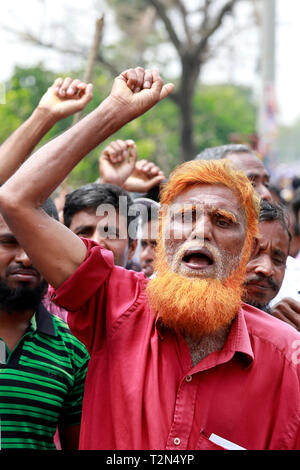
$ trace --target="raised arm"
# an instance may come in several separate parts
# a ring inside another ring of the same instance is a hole
[[[70,78],[63,79],[58,77],[41,99],[37,107],[30,116],[0,147],[0,184],[4,183],[21,165],[29,156],[36,146],[48,131],[59,121],[83,109],[92,97],[92,85],[82,82],[78,79],[74,80]]]
[[[74,126],[61,135],[45,145],[29,158],[19,169],[0,189],[0,209],[7,223],[26,252],[34,265],[51,285],[56,288],[69,278],[86,257],[86,248],[81,239],[63,225],[46,215],[41,207],[44,202],[67,176],[76,164],[94,148],[127,123],[145,112],[170,93],[174,89],[172,84],[163,85],[163,81],[156,70],[146,72],[141,68],[126,70],[115,79],[110,95],[91,113]]]

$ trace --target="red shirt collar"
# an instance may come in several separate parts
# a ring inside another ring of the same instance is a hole
[[[227,340],[222,350],[211,354],[201,361],[201,367],[200,363],[196,366],[201,368],[201,370],[208,369],[218,364],[227,362],[237,353],[245,363],[246,368],[250,365],[254,359],[254,355],[249,335],[244,313],[243,308],[241,308],[233,321]],[[157,317],[155,323],[156,328],[161,339],[164,339],[167,329],[162,323],[161,318]]]

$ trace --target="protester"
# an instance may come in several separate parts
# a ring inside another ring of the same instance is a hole
[[[113,252],[114,256],[114,262],[116,265],[126,267],[127,261],[131,259],[134,254],[137,243],[136,237],[137,227],[137,223],[134,227],[134,222],[136,218],[135,214],[130,215],[130,211],[133,206],[133,201],[127,192],[119,187],[112,184],[102,184],[92,183],[81,187],[66,196],[63,216],[65,225],[77,235],[97,242],[103,247]],[[128,233],[130,226],[132,234]],[[123,198],[123,204],[119,205]]]
[[[159,204],[151,199],[145,198],[137,198],[134,202],[137,211],[140,215],[140,224],[138,238],[138,252],[140,264],[140,270],[144,273],[146,277],[151,277],[154,272],[154,263],[157,244],[159,228]]]
[[[271,300],[270,305],[274,314],[280,318],[293,318],[293,322],[298,329],[300,321],[300,280],[300,260],[297,255],[298,255],[300,248],[300,235],[298,219],[298,213],[300,205],[300,194],[296,192],[292,200],[288,205],[289,216],[290,220],[290,229],[292,236],[290,247],[289,255],[286,262],[285,274],[283,282],[281,287],[275,298]]]
[[[131,197],[123,188],[129,188],[134,192],[140,191],[144,192],[148,191],[154,186],[158,184],[165,178],[163,173],[154,163],[143,160],[137,161],[137,152],[135,143],[131,140],[118,140],[112,142],[104,148],[99,158],[99,167],[100,177],[96,183],[85,185],[68,194],[65,199],[63,214],[63,220],[65,225],[78,235],[95,241],[113,252],[115,264],[124,267],[129,266],[135,253],[137,242],[137,222],[138,212],[133,210],[135,206]],[[120,197],[125,202],[123,213],[119,212]],[[113,212],[108,215],[106,210],[109,205]],[[131,237],[128,232],[131,227]]]
[[[294,344],[299,341],[299,335],[286,323],[241,302],[245,271],[258,225],[259,203],[248,180],[242,172],[234,171],[225,160],[216,162],[188,162],[174,171],[162,194],[162,219],[155,278],[147,282],[145,275],[114,266],[112,254],[90,240],[81,239],[68,229],[47,216],[40,208],[40,204],[92,148],[125,123],[144,112],[172,91],[172,86],[163,84],[156,71],[145,72],[141,68],[124,72],[115,81],[110,95],[96,110],[71,129],[42,148],[0,189],[0,207],[8,224],[40,270],[55,289],[54,298],[70,311],[69,321],[76,334],[85,342],[91,355],[86,384],[80,449],[193,449],[222,448],[213,442],[215,434],[246,449],[296,449],[300,446],[299,425],[299,366],[295,356]],[[28,235],[34,226],[36,230],[35,241]],[[66,147],[69,152],[61,159],[61,149]],[[29,184],[27,175],[30,171],[34,184]],[[142,91],[132,92],[137,87]]]
[[[246,277],[246,291],[245,301],[255,306],[268,312],[274,316],[290,324],[297,330],[300,331],[300,302],[288,295],[295,295],[297,291],[299,300],[300,298],[297,288],[297,278],[299,283],[299,275],[290,276],[293,269],[293,262],[291,265],[291,260],[298,261],[289,255],[294,233],[290,231],[289,227],[293,227],[288,220],[288,213],[285,207],[275,204],[270,205],[266,201],[262,201],[261,206],[259,230],[260,232],[260,241],[258,250],[254,254],[248,265]],[[290,291],[281,288],[284,277]],[[289,263],[288,270],[286,268],[286,263]]]
[[[0,382],[1,449],[28,449],[45,450],[55,449],[54,437],[57,427],[59,431],[59,446],[63,449],[78,449],[83,394],[86,373],[89,356],[84,346],[72,334],[66,324],[49,313],[41,302],[47,289],[47,283],[33,266],[30,260],[1,216],[0,218]],[[53,217],[53,202],[49,201],[43,206],[46,213]]]
[[[255,190],[260,197],[268,201],[272,201],[272,196],[269,190],[269,175],[263,164],[248,146],[234,144],[217,147],[208,148],[199,154],[195,159],[221,159],[225,158],[231,161],[236,168],[244,172],[251,182]],[[294,321],[294,325],[298,325],[300,320],[296,320],[299,314],[300,306],[299,279],[300,263],[288,254],[286,262],[284,277],[279,291],[275,297],[271,299],[269,305],[273,315],[289,323],[292,317]],[[289,245],[290,252],[294,254],[295,237],[292,229],[292,239]]]
[[[155,193],[156,188],[159,188],[162,182],[165,181],[165,176],[158,166],[153,163],[146,160],[141,160],[137,161],[137,151],[136,146],[133,140],[129,140],[123,141],[119,139],[110,143],[102,152],[99,159],[99,169],[100,175],[99,182],[106,182],[115,184],[126,189],[132,193],[148,194]],[[148,278],[153,274],[153,268],[155,249],[157,243],[158,229],[158,212],[159,204],[154,200],[144,197],[139,197],[134,199],[135,214],[140,216],[141,222],[139,229],[137,249],[126,265],[127,269],[142,270]]]
[[[196,159],[201,160],[220,159],[225,158],[230,160],[236,167],[244,172],[261,198],[270,201],[273,199],[269,190],[269,185],[270,177],[261,160],[257,156],[251,148],[246,145],[236,144],[230,144],[230,145],[208,148],[197,155]]]
[[[277,294],[282,284],[285,273],[285,267],[292,237],[288,225],[288,215],[285,209],[280,205],[261,200],[260,206],[259,229],[259,242],[247,265],[245,286],[246,290],[243,297],[244,301],[273,315],[273,309],[270,308],[269,303]],[[284,312],[280,316],[278,311],[279,307],[274,309],[274,315],[281,319],[286,321],[298,329],[300,325],[299,307],[296,301],[294,306],[295,312],[287,310],[287,317],[284,316]]]
[[[0,147],[0,184],[4,183],[21,165],[26,160],[37,145],[45,135],[57,122],[83,110],[92,98],[93,85],[85,83],[78,79],[64,78],[58,77],[42,97],[38,105],[27,120],[11,135],[7,139]],[[65,321],[67,320],[67,312],[63,309],[58,307],[51,302],[46,291],[43,301],[46,308],[53,314],[57,315]],[[56,220],[60,220],[58,211],[51,198],[48,198],[46,210],[48,214],[55,218]]]

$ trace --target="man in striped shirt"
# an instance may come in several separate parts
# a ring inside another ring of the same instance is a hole
[[[33,266],[30,260],[0,215],[0,441],[1,449],[55,449],[54,435],[58,427],[62,449],[77,449],[79,436],[84,385],[89,355],[80,341],[76,339],[62,320],[50,314],[41,301],[47,288],[47,283]]]

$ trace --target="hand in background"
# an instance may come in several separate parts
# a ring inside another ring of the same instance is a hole
[[[300,331],[300,303],[295,300],[291,298],[284,298],[276,304],[271,308],[271,314],[277,318],[288,323],[292,326],[298,331]]]
[[[146,160],[141,160],[136,163],[135,168],[131,175],[129,176],[124,185],[124,189],[130,192],[134,192],[143,193],[147,192],[155,186],[162,182],[165,178],[163,171],[161,171],[159,167],[153,163]]]
[[[57,78],[53,84],[42,97],[37,108],[50,112],[53,118],[57,120],[63,119],[84,109],[86,105],[90,102],[93,96],[93,85],[84,83],[78,79],[74,80],[70,78],[62,79],[64,78]]]
[[[99,165],[100,183],[110,183],[122,187],[129,176],[134,171],[137,157],[137,153],[136,146],[133,140],[128,140],[124,141],[119,139],[119,140],[111,142],[103,151],[100,156],[98,161]]]

